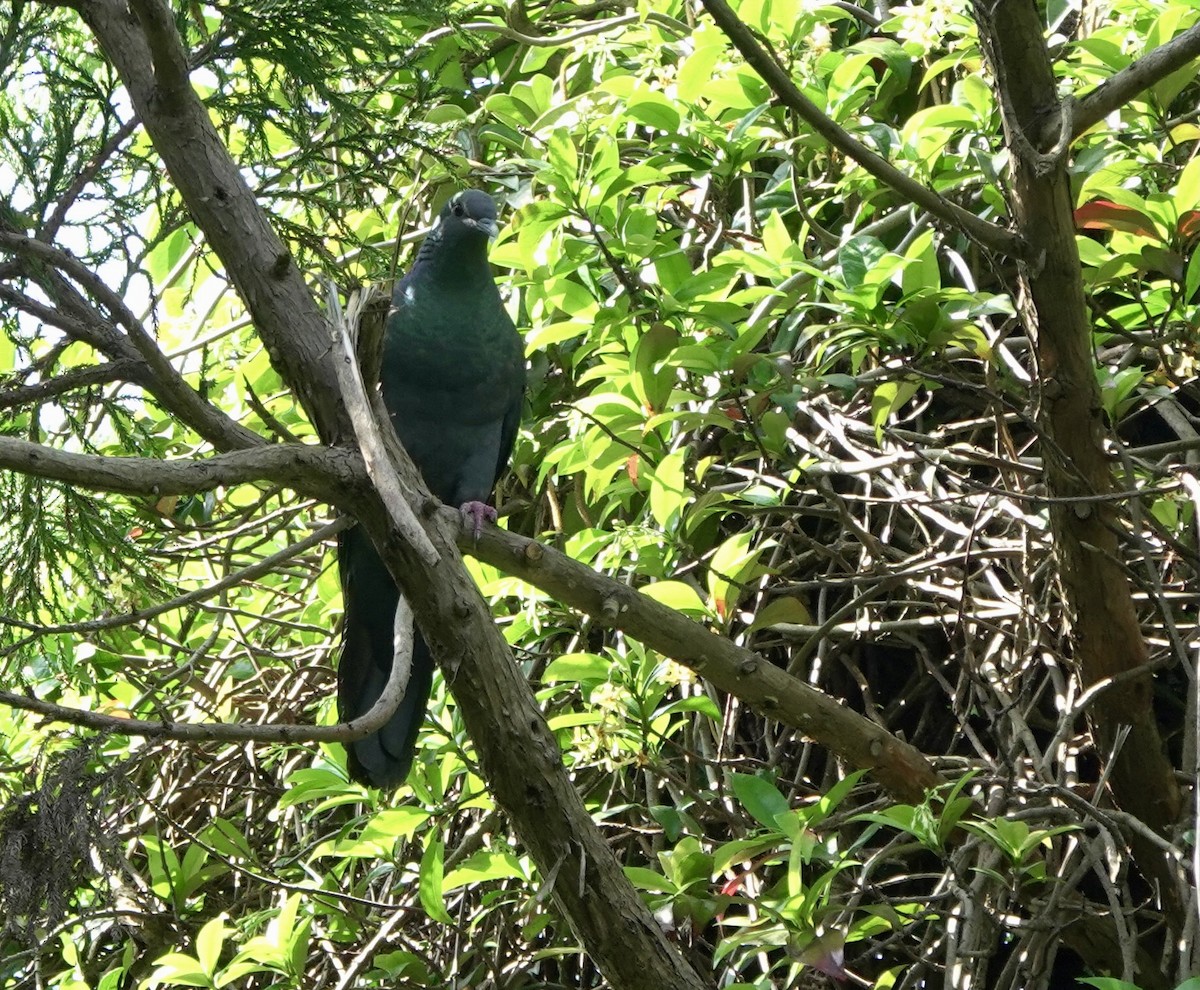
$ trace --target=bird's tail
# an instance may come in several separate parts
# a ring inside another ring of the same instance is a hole
[[[388,680],[394,657],[394,620],[400,593],[366,533],[357,525],[341,535],[338,550],[345,614],[342,652],[338,670],[338,714],[342,722],[367,713],[381,695]],[[383,727],[362,739],[347,745],[349,775],[356,781],[373,787],[392,788],[405,781],[412,763],[417,737],[427,706],[434,665],[430,651],[419,632],[415,630],[411,673],[400,705]]]

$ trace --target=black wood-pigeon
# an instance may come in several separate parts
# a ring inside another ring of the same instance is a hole
[[[396,285],[385,331],[381,370],[382,395],[397,434],[434,497],[459,508],[477,536],[483,520],[495,521],[496,511],[488,503],[494,484],[508,463],[520,420],[525,380],[523,342],[503,305],[487,260],[488,242],[497,232],[495,203],[479,189],[456,193],[441,211],[410,272]],[[381,695],[394,662],[393,625],[400,592],[366,534],[356,526],[342,534],[338,556],[345,608],[344,641],[338,674],[338,712],[342,721],[364,715]],[[417,630],[408,686],[399,708],[380,730],[348,746],[348,769],[353,780],[383,789],[397,786],[407,778],[428,700],[434,665],[428,646]]]

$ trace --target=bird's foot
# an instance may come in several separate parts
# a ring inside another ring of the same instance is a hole
[[[497,519],[497,509],[483,502],[477,501],[468,501],[459,506],[464,525],[470,525],[474,540],[478,541],[482,531],[483,522],[495,523]]]

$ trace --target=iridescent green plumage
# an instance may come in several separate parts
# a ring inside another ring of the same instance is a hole
[[[522,341],[502,303],[487,261],[487,242],[495,232],[495,206],[488,194],[470,189],[453,197],[444,207],[408,275],[397,284],[385,334],[381,374],[383,396],[399,438],[436,498],[461,508],[475,527],[495,513],[485,505],[509,458],[520,420],[525,375]],[[339,667],[339,715],[343,720],[360,716],[371,708],[387,681],[393,659],[393,623],[399,592],[366,535],[358,527],[345,533],[338,550],[345,605],[344,647]],[[412,671],[402,705],[382,729],[348,747],[350,776],[372,786],[393,787],[407,777],[430,690],[434,662],[421,635],[416,635]]]

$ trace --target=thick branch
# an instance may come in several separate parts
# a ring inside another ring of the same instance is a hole
[[[129,380],[139,364],[131,359],[120,359],[111,362],[74,369],[61,375],[32,384],[0,390],[0,409],[19,407],[41,403],[75,390],[122,380]]]
[[[73,287],[57,273],[47,277],[43,286],[48,293],[56,297],[57,306],[52,306],[37,300],[0,281],[0,300],[36,318],[46,325],[58,328],[72,341],[85,343],[115,361],[128,361],[133,365],[144,369],[145,365],[126,337],[106,321],[101,320]],[[12,275],[28,273],[28,269],[15,262]]]
[[[672,947],[619,866],[574,789],[558,748],[485,603],[466,571],[451,536],[461,529],[461,516],[437,517],[437,505],[399,441],[377,391],[373,391],[374,417],[369,410],[349,335],[342,327],[339,378],[373,478],[393,500],[414,497],[432,524],[427,540],[413,539],[411,511],[399,512],[373,492],[370,504],[351,506],[409,601],[416,605],[417,619],[455,697],[479,756],[489,786],[509,816],[588,953],[614,985],[630,988],[696,990],[705,984]]]
[[[454,696],[478,755],[483,775],[590,957],[613,985],[629,990],[699,990],[708,986],[674,948],[626,876],[580,798],[562,762],[560,749],[485,602],[465,569],[454,541],[462,522],[454,512],[430,517],[429,533],[440,558],[431,566],[392,529],[389,515],[377,498],[360,498],[348,506],[360,520],[410,602]],[[407,488],[424,490],[410,462],[396,465]]]
[[[1106,496],[1116,488],[1105,449],[1106,427],[1094,366],[1091,331],[1076,240],[1070,183],[1063,157],[1042,155],[1032,143],[1049,109],[1057,105],[1056,86],[1035,4],[1028,0],[999,3],[974,0],[980,35],[994,72],[1012,164],[1011,196],[1015,221],[1038,262],[1022,267],[1021,315],[1036,346],[1038,366],[1038,422],[1044,434],[1044,473],[1052,496],[1051,526],[1059,573],[1072,625],[1072,649],[1084,688],[1109,680],[1113,684],[1089,708],[1089,719],[1099,758],[1112,760],[1110,784],[1119,804],[1162,835],[1174,825],[1181,807],[1178,785],[1156,726],[1147,650],[1117,540],[1122,527],[1114,505]],[[1157,848],[1134,837],[1134,859],[1145,874],[1158,881],[1169,924],[1179,932],[1184,920],[1174,869]],[[1134,670],[1142,676],[1121,677]]]
[[[187,60],[168,8],[158,0],[138,0],[133,19],[123,0],[97,0],[74,4],[121,75],[135,109],[197,223],[220,258],[246,306],[277,370],[295,391],[323,439],[333,442],[349,435],[348,423],[338,398],[327,324],[315,305],[307,285],[219,137],[205,108],[186,77]]]
[[[543,590],[564,603],[585,612],[696,671],[708,681],[767,716],[795,728],[859,768],[870,769],[882,785],[899,800],[918,803],[941,781],[921,752],[876,724],[753,653],[676,611],[544,545],[494,527],[486,527],[476,546],[466,532],[459,537],[460,549]],[[452,510],[443,510],[445,525],[450,525]]]
[[[1080,136],[1110,113],[1122,106],[1138,94],[1186,65],[1200,55],[1200,25],[1196,25],[1122,69],[1075,103],[1071,124],[1071,140]],[[1045,131],[1057,131],[1057,124],[1048,121],[1042,136],[1044,142],[1052,145],[1057,135]]]
[[[332,477],[347,483],[362,476],[362,466],[351,452],[317,446],[271,445],[195,459],[185,458],[162,460],[153,458],[121,457],[73,453],[15,438],[0,436],[0,468],[68,483],[81,488],[125,494],[155,496],[196,493],[222,486],[269,480],[319,498],[331,490],[326,479]]]
[[[479,754],[484,773],[587,951],[614,985],[651,990],[698,990],[706,984],[675,951],[627,878],[574,790],[558,748],[485,605],[471,581],[452,541],[441,535],[433,538],[442,559],[432,567],[409,545],[393,537],[389,515],[370,486],[351,485],[331,499],[356,515],[398,579],[453,690]],[[182,46],[160,0],[136,0],[137,21],[131,20],[123,0],[94,0],[76,5],[123,79],[135,108],[196,221],[220,257],[251,314],[276,368],[296,391],[322,437],[334,442],[352,435],[346,410],[340,401],[328,324],[211,124],[206,109],[182,77],[184,60],[173,52]],[[423,490],[410,464],[401,474],[406,486]]]
[[[710,15],[772,91],[782,104],[793,110],[827,141],[856,162],[907,201],[917,204],[934,216],[963,230],[985,247],[1015,257],[1023,253],[1021,242],[1014,234],[982,219],[944,199],[933,190],[911,178],[857,140],[828,117],[800,91],[785,71],[755,39],[752,32],[737,16],[724,0],[701,0]]]

